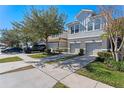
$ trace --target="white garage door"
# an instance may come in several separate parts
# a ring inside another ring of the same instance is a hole
[[[70,45],[70,52],[73,53],[78,53],[80,49],[80,43],[73,43],[71,44]]]
[[[58,43],[48,43],[49,48],[56,49],[58,48]]]
[[[102,42],[94,42],[92,43],[86,43],[86,54],[90,55],[94,55],[93,54],[94,51],[98,51],[100,48],[101,50]]]

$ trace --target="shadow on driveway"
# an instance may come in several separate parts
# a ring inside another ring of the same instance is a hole
[[[85,66],[91,62],[92,62],[96,59],[95,58],[94,56],[80,56],[70,59],[64,61],[58,62],[57,66],[54,67],[58,68],[56,67],[61,67],[63,69],[68,69],[72,71],[72,72],[76,71],[76,70],[81,68]]]

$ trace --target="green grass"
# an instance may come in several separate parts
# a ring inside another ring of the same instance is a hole
[[[21,61],[24,60],[18,57],[19,56],[15,56],[13,57],[9,57],[0,59],[0,63],[13,62],[17,61]]]
[[[68,56],[63,58],[57,59],[56,61],[44,62],[48,64],[53,64],[58,62],[67,60],[78,56],[76,55],[70,55],[72,56]]]
[[[55,88],[70,88],[68,87],[63,84],[59,82],[58,82],[52,87]]]
[[[92,79],[100,81],[109,85],[114,86],[112,87],[124,88],[124,72],[114,71],[106,66],[104,63],[96,62],[92,62],[94,63],[91,63],[87,66],[84,68],[77,70],[76,73],[80,75],[86,76]]]
[[[43,58],[49,56],[46,54],[39,53],[37,54],[28,55],[29,57],[34,58]]]

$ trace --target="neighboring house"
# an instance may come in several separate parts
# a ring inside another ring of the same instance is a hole
[[[55,35],[49,36],[48,40],[48,44],[49,48],[54,49],[52,50],[64,49],[62,50],[67,50],[68,47],[66,46],[68,45],[67,40],[67,31],[63,31],[63,32],[57,35]]]
[[[79,53],[80,48],[81,49],[84,49],[85,53],[85,54],[92,55],[97,55],[97,52],[101,51],[109,49],[108,48],[108,44],[107,40],[103,40],[102,41],[101,36],[104,32],[103,27],[105,25],[105,21],[104,17],[99,14],[96,14],[94,11],[90,10],[81,10],[76,16],[76,21],[72,22],[67,24],[68,30],[68,52],[73,53]]]

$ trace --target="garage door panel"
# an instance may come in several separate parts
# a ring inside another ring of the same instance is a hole
[[[48,43],[49,48],[56,49],[58,48],[58,43]]]
[[[94,50],[99,49],[101,49],[102,43],[103,42],[95,42],[93,43],[86,43],[86,54],[92,55]]]
[[[75,53],[79,51],[76,51],[80,49],[80,43],[73,43],[75,44],[70,44],[70,51],[71,53]]]

